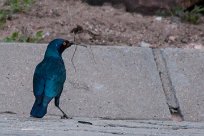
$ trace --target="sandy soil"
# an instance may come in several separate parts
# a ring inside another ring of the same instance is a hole
[[[95,6],[90,6],[86,3],[83,3],[79,0],[34,0],[36,1],[28,11],[24,13],[13,14],[10,20],[7,20],[6,24],[0,31],[0,38],[1,40],[16,31],[22,32],[27,35],[32,35],[41,30],[43,31],[43,40],[40,42],[48,42],[54,38],[59,37],[67,39],[72,40],[74,39],[74,35],[69,32],[78,25],[82,26],[84,31],[76,35],[76,42],[81,43],[103,45],[125,45],[134,46],[163,47],[196,48],[203,48],[204,44],[204,19],[202,16],[200,25],[194,25],[186,23],[181,22],[179,18],[173,17],[169,17],[165,18],[156,16],[147,16],[137,13],[132,13],[126,12],[124,7],[122,5],[115,7],[108,4],[99,7]],[[0,9],[4,6],[0,1]]]

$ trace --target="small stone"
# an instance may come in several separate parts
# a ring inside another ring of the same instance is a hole
[[[204,48],[203,45],[199,44],[198,44],[193,47],[196,49],[203,49]]]
[[[204,49],[204,46],[202,44],[198,43],[191,43],[187,45],[186,44],[186,48],[190,48],[199,49]]]
[[[43,34],[43,38],[50,36],[50,32],[47,32]]]
[[[147,48],[151,47],[151,44],[150,44],[146,42],[142,41],[139,45],[141,46],[139,47],[146,47]]]
[[[175,37],[177,36],[169,36],[169,40],[173,42],[175,42],[177,38]]]
[[[156,17],[155,20],[158,21],[162,21],[162,17]]]

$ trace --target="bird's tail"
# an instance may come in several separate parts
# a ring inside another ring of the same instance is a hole
[[[38,102],[36,99],[35,102],[30,113],[30,114],[32,117],[41,118],[47,113],[47,106],[49,105],[45,105],[41,102],[42,103],[38,103]]]

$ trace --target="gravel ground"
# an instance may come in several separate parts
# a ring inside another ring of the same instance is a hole
[[[76,42],[81,43],[100,45],[126,45],[135,46],[156,47],[160,48],[167,47],[192,48],[202,49],[204,45],[204,18],[202,17],[199,25],[194,25],[181,22],[179,18],[173,17],[167,17],[165,18],[156,16],[150,16],[142,14],[126,12],[123,5],[113,6],[109,4],[105,4],[102,6],[91,6],[78,0],[35,0],[35,2],[28,11],[21,13],[17,13],[12,15],[3,28],[0,29],[0,38],[1,40],[15,32],[20,32],[27,36],[32,36],[38,31],[43,31],[43,39],[39,42],[49,42],[52,38],[60,37],[73,40],[74,35],[69,32],[78,25],[82,26],[84,31],[76,36]],[[4,0],[0,1],[0,8],[7,8],[4,4]]]

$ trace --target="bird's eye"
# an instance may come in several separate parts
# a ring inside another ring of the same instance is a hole
[[[65,42],[63,42],[64,47],[67,43]]]

